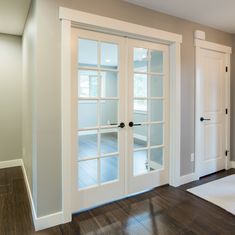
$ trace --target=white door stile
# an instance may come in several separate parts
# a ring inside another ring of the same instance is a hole
[[[127,39],[128,49],[128,84],[128,95],[129,99],[128,110],[128,115],[129,119],[128,122],[133,121],[133,100],[134,96],[133,91],[134,91],[133,76],[133,50],[135,47],[140,48],[147,48],[157,50],[164,52],[164,59],[163,63],[164,69],[164,101],[165,105],[164,112],[163,117],[164,115],[164,144],[161,146],[164,147],[163,168],[160,170],[146,173],[135,176],[133,174],[133,165],[134,167],[133,156],[134,151],[133,144],[133,128],[129,128],[128,133],[128,139],[129,143],[128,156],[129,157],[128,162],[128,194],[132,195],[133,194],[151,189],[155,187],[169,183],[169,130],[169,94],[169,47],[165,45],[153,43],[145,41],[132,39]],[[148,112],[150,112],[149,97],[148,98]],[[148,142],[150,138],[150,129],[148,132]],[[150,83],[148,78],[148,89],[150,89]],[[150,164],[151,162],[148,154],[148,160]]]
[[[123,53],[124,39],[119,37],[99,33],[78,29],[73,29],[72,40],[76,45],[73,45],[72,54],[73,52],[73,68],[72,66],[73,74],[73,90],[72,94],[73,104],[73,117],[72,121],[73,125],[73,132],[72,175],[72,211],[77,212],[82,210],[118,199],[124,197],[124,157],[125,133],[124,129],[119,128],[119,137],[120,143],[118,143],[119,149],[118,180],[100,184],[97,186],[81,189],[77,191],[78,184],[77,181],[78,177],[77,172],[77,141],[77,129],[76,124],[77,120],[77,113],[75,108],[77,101],[77,91],[78,85],[76,81],[77,79],[77,50],[78,52],[77,42],[78,38],[82,38],[100,41],[104,42],[108,42],[117,43],[119,46],[119,59],[120,63],[119,68],[119,88],[122,93],[122,91],[120,88],[123,84],[123,80],[124,69],[121,67],[124,66],[124,62],[120,58],[125,57],[121,54]],[[118,93],[119,101],[119,108],[118,119],[121,123],[124,118],[124,106],[125,108],[124,100],[125,94]],[[98,162],[97,177],[99,182],[100,164],[100,159]],[[87,128],[90,134],[94,128]],[[98,147],[100,143],[100,136],[98,133]],[[98,107],[97,112],[97,118],[99,118],[99,109]],[[105,99],[105,98],[94,98],[96,100]],[[103,126],[103,130],[107,128],[112,128]],[[86,100],[94,100],[93,98],[89,99]],[[91,160],[96,158],[88,158]],[[106,98],[108,99],[112,100],[112,98]]]

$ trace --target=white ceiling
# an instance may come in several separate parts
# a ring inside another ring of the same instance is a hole
[[[31,0],[0,0],[0,33],[16,35],[22,35],[27,16],[30,5]]]
[[[192,21],[209,26],[227,32],[231,33],[235,33],[235,0],[125,0],[125,1],[148,8],[185,19]]]

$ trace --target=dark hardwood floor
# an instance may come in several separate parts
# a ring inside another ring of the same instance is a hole
[[[16,168],[0,169],[0,235],[74,235],[87,234],[91,235],[100,234],[115,235],[123,234],[144,235],[157,234],[164,235],[170,234],[175,235],[179,234],[183,235],[235,235],[235,216],[214,205],[199,198],[185,191],[188,188],[235,173],[235,169],[220,172],[189,184],[176,188],[169,186],[163,186],[152,190],[146,193],[131,197],[90,210],[73,216],[73,222],[38,232],[34,232],[31,214],[22,172],[20,167],[14,167]]]

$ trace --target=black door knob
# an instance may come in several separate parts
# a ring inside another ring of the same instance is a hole
[[[121,122],[118,127],[123,128],[125,127],[125,123],[123,122]]]
[[[136,124],[132,122],[129,122],[129,127],[138,126],[142,125],[140,124]]]
[[[212,119],[207,119],[203,117],[201,117],[200,120],[201,122],[206,121],[210,121]]]

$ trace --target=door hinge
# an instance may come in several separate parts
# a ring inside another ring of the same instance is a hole
[[[225,156],[228,156],[229,151],[227,149],[225,152]]]
[[[228,72],[228,66],[226,66],[226,72]]]
[[[228,109],[226,107],[225,112],[225,114],[228,114]]]

